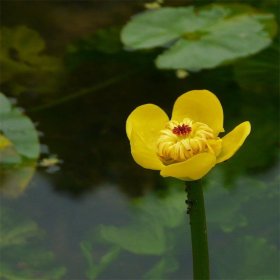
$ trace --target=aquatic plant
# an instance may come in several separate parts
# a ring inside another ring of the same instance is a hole
[[[184,94],[177,98],[174,104],[171,121],[162,109],[155,105],[151,104],[147,104],[137,107],[128,117],[126,123],[126,131],[131,147],[131,153],[135,161],[141,166],[148,169],[160,170],[160,174],[164,177],[172,177],[187,181],[194,181],[186,184],[186,191],[189,197],[186,201],[188,208],[187,212],[190,216],[191,233],[192,241],[194,279],[209,279],[210,275],[209,269],[208,244],[203,192],[201,182],[196,180],[200,179],[204,176],[218,163],[220,163],[232,157],[235,153],[242,145],[252,129],[248,121],[242,123],[237,126],[229,133],[222,138],[218,137],[220,132],[224,132],[223,123],[223,109],[217,97],[209,91],[205,90],[194,90]]]
[[[66,268],[58,264],[56,259],[54,253],[47,249],[42,241],[43,237],[45,237],[45,232],[32,220],[25,217],[17,211],[2,207],[1,208],[1,217],[0,221],[1,225],[1,237],[0,241],[1,255],[1,261],[0,278],[9,280],[20,279],[38,280],[39,279],[52,279],[57,280],[62,278],[66,271]]]

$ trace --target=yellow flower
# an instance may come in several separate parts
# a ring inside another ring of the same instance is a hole
[[[145,168],[155,170],[160,170],[160,174],[164,177],[174,177],[183,180],[195,180],[199,179],[208,173],[216,164],[224,161],[232,157],[241,146],[250,132],[251,128],[250,123],[247,121],[240,124],[222,138],[218,138],[219,132],[224,132],[223,125],[223,109],[217,97],[209,91],[205,90],[194,90],[181,95],[176,101],[174,105],[171,120],[161,108],[153,104],[147,104],[137,107],[129,116],[126,123],[126,132],[130,142],[132,155],[137,164]]]

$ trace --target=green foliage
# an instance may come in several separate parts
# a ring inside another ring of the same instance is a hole
[[[43,233],[36,224],[31,220],[22,220],[21,218],[14,216],[13,212],[7,208],[1,207],[1,232],[0,247],[5,248],[11,246],[22,245],[27,243],[30,239],[41,237]]]
[[[161,255],[168,250],[171,245],[169,243],[168,228],[176,228],[182,225],[185,214],[186,206],[184,200],[185,195],[184,190],[176,187],[174,189],[170,189],[164,197],[159,197],[153,194],[148,195],[143,199],[134,200],[131,209],[134,215],[134,222],[126,226],[119,227],[113,226],[102,226],[100,229],[100,234],[101,238],[109,243],[115,244],[123,249],[135,254],[156,255]]]
[[[87,263],[88,267],[86,274],[89,280],[93,280],[97,278],[107,267],[110,264],[118,257],[120,251],[120,247],[112,247],[111,250],[101,257],[100,261],[94,260],[92,252],[93,251],[91,242],[87,241],[83,241],[80,243],[80,247],[84,257]]]
[[[98,51],[102,53],[110,54],[114,54],[119,52],[122,51],[122,45],[119,39],[120,33],[120,28],[114,27],[110,27],[112,28],[105,29],[101,29],[88,38],[82,39],[68,47],[68,52],[70,53],[74,53],[82,51],[86,52],[87,51]]]
[[[239,279],[248,278],[257,274],[250,270],[258,264],[260,279],[274,279],[276,266],[273,260],[269,270],[262,266],[260,256],[250,257],[251,251],[257,253],[267,247],[268,252],[265,256],[267,263],[271,258],[275,258],[275,245],[269,245],[268,239],[278,234],[270,229],[277,221],[277,215],[267,221],[267,216],[271,217],[272,209],[264,207],[264,202],[274,206],[279,198],[279,190],[273,182],[269,184],[249,177],[242,177],[233,183],[229,189],[222,187],[225,183],[223,168],[216,168],[209,176],[205,184],[205,199],[209,236],[212,236],[211,244],[219,253],[213,255],[213,259],[217,266],[214,270],[214,276],[225,279],[230,276]],[[165,181],[168,186],[166,192],[157,195],[153,194],[148,195],[141,199],[134,200],[131,205],[131,212],[133,216],[133,221],[127,225],[119,226],[102,225],[94,234],[91,242],[87,241],[82,241],[82,249],[87,260],[88,266],[93,279],[105,271],[115,258],[112,252],[116,249],[118,256],[123,250],[138,255],[153,256],[158,258],[150,268],[142,275],[143,279],[166,279],[179,268],[179,263],[176,254],[182,250],[182,242],[184,242],[183,251],[191,253],[191,249],[185,241],[190,239],[190,233],[186,227],[188,218],[186,214],[184,183],[170,179]],[[99,261],[93,259],[94,245],[99,244],[108,244],[110,250]],[[262,226],[266,226],[271,235],[267,234],[261,238],[253,236],[248,238],[244,233],[254,228],[258,231],[261,230]],[[221,254],[221,246],[226,246],[226,253]],[[231,263],[235,261],[233,256],[239,259],[231,269]],[[238,231],[244,232],[240,235],[236,237]],[[223,234],[222,239],[214,237]],[[225,245],[223,241],[229,239]],[[103,268],[98,270],[98,266]]]
[[[186,205],[184,200],[185,194],[182,190],[184,189],[179,189],[175,186],[174,188],[169,190],[167,194],[163,197],[159,197],[153,194],[145,196],[145,199],[141,199],[135,200],[133,204],[133,208],[134,216],[140,221],[144,223],[152,221],[161,225],[162,227],[173,228],[177,227],[182,224],[185,214]]]
[[[89,67],[89,62],[93,63],[94,67],[98,67],[98,73],[104,80],[104,74],[107,75],[111,72],[110,70],[116,67],[119,72],[126,64],[130,64],[129,69],[136,68],[138,72],[140,67],[150,70],[154,53],[144,51],[135,55],[136,54],[124,50],[120,37],[121,27],[106,27],[98,30],[93,34],[78,40],[70,44],[67,49],[66,56],[67,67],[71,70],[74,71],[82,65],[85,67]]]
[[[72,71],[82,63],[87,63],[90,61],[94,61],[95,63],[101,60],[102,62],[106,61],[106,58],[111,61],[119,58],[123,52],[122,48],[122,44],[120,40],[120,28],[116,27],[108,27],[110,28],[99,29],[93,34],[87,37],[78,40],[72,43],[68,46],[66,54],[66,59],[67,65]]]
[[[234,278],[235,279],[262,279],[273,280],[279,279],[279,255],[276,246],[272,245],[265,238],[250,236],[245,236],[235,240],[234,242],[228,244],[224,247],[223,254],[219,252],[216,256],[220,264],[217,270],[218,270],[219,278],[224,279]]]
[[[274,18],[272,14],[262,14],[258,13],[248,6],[240,5],[214,5],[195,9],[194,7],[161,8],[154,11],[145,12],[134,17],[123,29],[121,35],[122,41],[125,46],[134,50],[141,49],[147,49],[157,47],[164,47],[168,49],[157,57],[156,62],[157,67],[161,69],[186,69],[190,71],[213,68],[225,63],[254,54],[267,47],[271,42],[271,37],[275,35],[276,25]]]
[[[174,241],[177,239],[170,235],[169,229],[177,228],[182,226],[185,211],[184,198],[185,194],[183,189],[175,187],[171,190],[163,197],[159,197],[153,194],[149,195],[143,199],[134,200],[130,207],[133,214],[133,222],[127,225],[121,226],[115,226],[103,225],[99,227],[98,231],[87,240],[81,243],[81,248],[88,264],[88,271],[87,276],[92,275],[88,279],[93,279],[103,272],[115,257],[115,252],[118,254],[124,251],[138,255],[152,256],[157,257],[162,256],[162,258],[158,261],[143,275],[144,279],[150,279],[161,278],[175,271],[178,266],[177,260],[172,257],[164,256],[174,248]],[[93,258],[96,242],[100,244],[108,244],[111,249],[98,261]]]
[[[1,118],[0,127],[0,131],[10,140],[18,154],[24,157],[31,159],[37,159],[39,155],[39,144],[38,135],[34,125],[31,120],[27,117],[17,108],[12,108],[12,107],[8,99],[0,92],[0,105],[1,103],[0,112],[0,120]]]
[[[278,225],[279,180],[273,181],[277,169],[264,172],[276,164],[279,138],[276,104],[278,100],[279,50],[277,42],[256,55],[248,57],[269,45],[275,33],[275,22],[271,14],[260,13],[249,6],[231,4],[196,8],[165,8],[136,15],[123,30],[122,37],[126,46],[126,52],[121,46],[118,27],[101,29],[94,34],[71,44],[66,55],[70,62],[67,66],[79,74],[68,81],[68,88],[74,90],[83,86],[82,92],[92,92],[92,84],[112,74],[143,65],[145,70],[130,81],[137,86],[131,92],[131,83],[124,82],[124,90],[111,89],[117,96],[120,92],[126,104],[130,99],[139,104],[151,93],[153,101],[159,98],[164,102],[173,99],[167,93],[169,88],[175,88],[174,92],[199,86],[211,89],[218,94],[224,92],[220,97],[232,110],[226,119],[235,123],[237,118],[251,120],[253,130],[241,151],[230,161],[214,169],[205,181],[205,194],[208,227],[213,265],[213,279],[278,279],[280,274],[277,270],[279,258],[276,249],[279,233]],[[134,271],[133,263],[143,271],[136,276],[142,279],[176,279],[183,275],[182,269],[191,270],[191,249],[183,183],[165,179],[168,190],[133,200],[130,205],[131,222],[121,225],[101,225],[95,236],[80,242],[80,248],[85,260],[86,271],[82,278],[91,279],[101,279],[104,272],[112,273],[117,266],[128,268],[128,274]],[[50,92],[58,87],[62,69],[62,61],[46,53],[46,43],[38,32],[24,26],[9,28],[3,26],[0,59],[2,65],[1,82],[12,93],[28,92],[32,94]],[[66,270],[58,265],[52,253],[41,242],[45,235],[34,221],[25,219],[19,213],[11,212],[2,207],[0,236],[1,258],[0,279],[60,279]],[[15,196],[24,190],[34,173],[39,151],[38,135],[33,122],[18,108],[14,108],[6,97],[0,94],[0,183],[2,191]],[[242,57],[231,67],[222,67],[187,77],[187,84],[182,81],[175,82],[168,72],[162,76],[155,74],[150,61],[161,51],[156,61],[158,67],[171,69],[184,68],[190,71],[215,67]],[[245,0],[256,6],[274,12],[279,5],[278,0]],[[115,178],[115,171],[120,157],[108,158],[110,173]],[[110,123],[110,114],[107,114],[109,124],[105,133],[100,127],[103,137],[113,128],[118,135],[118,123]],[[95,105],[105,101],[110,112],[109,91],[107,96],[91,100]],[[43,116],[49,130],[53,126],[52,113]],[[78,119],[75,132],[87,131]],[[77,163],[72,149],[68,149],[70,158]],[[99,157],[105,150],[90,151]],[[86,117],[92,125],[92,109]],[[84,76],[88,76],[89,86],[83,83]],[[68,33],[58,45],[73,35]],[[72,225],[67,225],[58,231],[71,229]],[[127,174],[123,182],[129,186],[129,179]],[[259,171],[248,175],[247,169]],[[143,50],[140,55],[130,50]],[[129,258],[129,263],[123,261],[120,257]],[[131,104],[120,108],[127,111]],[[275,9],[267,7],[273,2]],[[95,134],[100,132],[98,123]],[[117,212],[113,218],[120,219]],[[247,174],[238,178],[236,174]],[[89,67],[84,69],[81,62]],[[167,110],[170,104],[164,103]],[[106,250],[101,249],[105,242]],[[85,71],[93,75],[84,75]],[[160,85],[160,90],[153,90]],[[124,171],[128,174],[126,165]],[[221,187],[227,183],[227,188]]]
[[[42,246],[42,242],[41,240],[44,235],[44,233],[37,225],[34,221],[25,218],[11,210],[1,207],[1,236],[0,240],[1,256],[1,261],[0,278],[9,280],[24,279],[28,280],[51,279],[61,279],[65,272],[65,267],[59,267],[55,262],[53,253],[47,250]]]
[[[143,279],[145,280],[164,279],[166,278],[166,275],[177,270],[178,268],[178,264],[177,260],[172,257],[163,257],[146,273],[144,274]]]
[[[123,227],[105,226],[101,226],[100,230],[100,234],[103,239],[109,243],[117,245],[123,249],[133,253],[139,254],[152,255],[161,255],[165,251],[167,247],[166,240],[166,236],[164,231],[160,224],[150,222],[144,223],[138,223],[132,224],[128,226]]]
[[[1,169],[0,173],[1,179],[1,191],[7,194],[14,196],[23,191],[33,175],[35,168],[35,163],[39,156],[40,148],[38,134],[32,121],[20,111],[20,109],[12,106],[9,100],[0,92],[0,163]]]
[[[276,198],[275,189],[272,185],[264,183],[263,181],[254,179],[249,177],[241,177],[238,181],[232,182],[229,188],[224,188],[226,177],[226,173],[223,172],[223,168],[216,167],[208,176],[208,180],[206,185],[205,200],[207,211],[207,220],[209,224],[209,228],[221,228],[225,233],[229,233],[240,228],[245,228],[251,226],[250,222],[251,218],[246,213],[246,209],[250,203],[254,203],[255,206],[258,200],[259,202],[263,199],[268,200],[268,195],[274,193],[274,198]]]
[[[214,172],[210,174],[205,195],[208,225],[208,229],[211,235],[215,236],[212,241],[212,260],[215,279],[278,279],[279,275],[278,265],[279,261],[279,256],[276,247],[279,231],[275,226],[278,222],[280,215],[275,213],[279,200],[279,179],[272,172],[269,177],[270,182],[266,179],[264,181],[250,177],[241,177],[232,184],[230,189],[223,189],[225,178],[221,168],[217,168]],[[221,228],[225,233],[221,239],[218,228]],[[253,231],[256,236],[251,236]]]
[[[1,50],[0,54],[1,72],[1,77],[0,84],[5,83],[9,85],[11,92],[18,94],[26,91],[38,93],[50,92],[56,88],[61,77],[62,69],[62,62],[60,59],[47,55],[43,54],[46,46],[44,41],[37,32],[25,26],[18,26],[13,28],[3,27],[1,29]]]
[[[215,183],[208,186],[211,188],[206,194],[205,200],[206,206],[209,210],[207,213],[207,220],[210,227],[216,227],[220,228],[225,232],[231,232],[235,229],[241,227],[245,227],[247,224],[247,220],[240,208],[241,206],[241,202],[238,197],[233,195],[226,189]]]

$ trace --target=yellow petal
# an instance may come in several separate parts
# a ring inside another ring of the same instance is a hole
[[[213,129],[215,136],[217,136],[219,132],[223,132],[223,110],[219,100],[214,94],[207,90],[193,90],[186,93],[177,98],[173,108],[172,120],[181,121],[185,118],[189,118],[195,121],[204,123]]]
[[[237,126],[230,132],[222,138],[222,150],[217,159],[217,163],[222,162],[228,159],[233,156],[236,152],[242,145],[249,134],[251,130],[251,127],[250,122],[246,121]]]
[[[160,130],[164,129],[165,126],[169,119],[165,112],[159,107],[153,104],[146,104],[136,108],[129,116],[126,123],[126,132],[129,139],[131,138],[131,131],[133,130],[144,139],[145,142],[147,142],[155,144],[159,136]]]
[[[216,162],[216,158],[213,154],[207,153],[200,153],[183,162],[173,164],[166,166],[162,169],[160,174],[164,177],[174,177],[179,179],[188,181],[193,180],[197,180],[201,178],[205,175],[214,167]]]
[[[155,170],[161,170],[164,166],[157,155],[154,146],[147,142],[137,133],[132,130],[131,133],[131,137],[130,141],[131,147],[131,152],[134,159],[136,163],[143,167],[143,168]]]

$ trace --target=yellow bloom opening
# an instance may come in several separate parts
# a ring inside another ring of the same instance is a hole
[[[171,120],[168,120],[166,113],[157,106],[152,104],[148,104],[137,107],[129,116],[126,123],[126,127],[127,135],[130,141],[132,155],[135,161],[141,166],[148,169],[160,170],[160,174],[165,177],[169,176],[185,180],[195,180],[199,179],[209,172],[217,163],[222,162],[233,156],[236,151],[240,148],[250,132],[250,122],[243,122],[228,134],[222,138],[217,137],[219,133],[224,131],[223,126],[223,112],[222,107],[217,97],[209,91],[205,90],[194,90],[181,95],[176,101],[174,105]]]
[[[221,140],[219,137],[215,137],[212,129],[206,124],[200,122],[196,122],[186,117],[182,122],[174,121],[169,121],[166,126],[166,128],[162,130],[159,138],[157,142],[157,154],[161,160],[166,166],[173,163],[185,161],[197,154],[204,152],[208,152],[213,154],[216,156],[220,153],[221,149]]]

